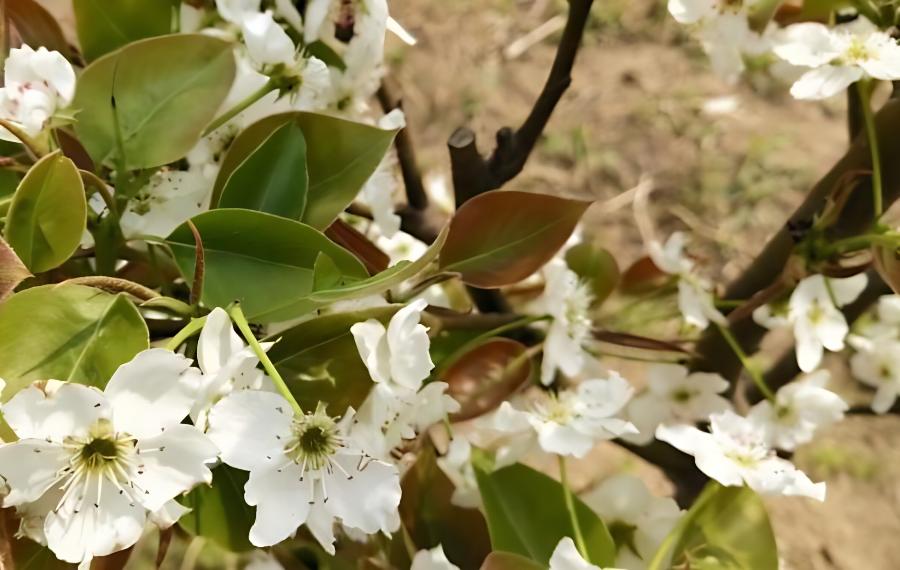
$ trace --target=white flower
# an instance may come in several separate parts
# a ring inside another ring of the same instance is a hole
[[[166,236],[190,218],[206,210],[210,199],[213,181],[198,170],[188,171],[161,171],[153,175],[148,183],[129,201],[120,221],[123,234],[127,239],[144,235]]]
[[[678,305],[686,323],[701,329],[708,328],[710,321],[721,325],[726,323],[725,317],[716,309],[710,283],[694,273],[694,263],[684,254],[685,236],[680,232],[674,232],[664,244],[654,241],[649,242],[647,246],[649,256],[657,268],[668,274],[678,277]]]
[[[617,373],[611,372],[608,379],[592,379],[581,382],[575,389],[561,391],[555,395],[543,391],[530,405],[528,411],[517,410],[508,402],[504,402],[494,415],[493,426],[495,430],[518,436],[519,441],[498,453],[498,465],[512,463],[531,448],[535,440],[545,452],[567,456],[584,457],[597,441],[616,438],[623,434],[637,432],[636,428],[628,422],[615,417],[625,407],[633,392],[631,385]]]
[[[131,361],[119,367],[103,392],[91,387],[56,381],[38,382],[16,394],[3,408],[4,417],[20,440],[0,447],[0,477],[9,489],[2,506],[30,509],[31,525],[43,517],[42,534],[50,548],[59,559],[89,567],[91,559],[127,548],[136,543],[149,516],[170,523],[187,509],[169,503],[199,483],[210,483],[212,476],[208,466],[218,457],[217,449],[198,428],[180,423],[188,414],[199,372],[182,356],[159,348],[142,351]]]
[[[810,276],[799,283],[789,299],[788,320],[792,324],[796,341],[796,354],[799,367],[804,372],[812,372],[820,363],[825,349],[832,351],[842,351],[849,327],[839,308],[854,301],[866,286],[867,279],[864,273],[845,279],[828,279],[821,275]]]
[[[387,328],[374,318],[354,325],[350,329],[361,357],[374,381],[380,383],[391,383],[413,390],[418,390],[434,366],[429,353],[430,341],[427,328],[420,323],[421,313],[428,304],[423,300],[416,300],[398,311],[391,319]]]
[[[857,352],[850,359],[851,371],[858,380],[876,389],[876,393],[871,406],[874,412],[881,414],[887,412],[893,405],[900,391],[900,340],[892,338],[880,338],[870,339],[857,336],[853,336],[848,340]]]
[[[639,430],[639,434],[628,436],[627,440],[645,444],[652,440],[654,431],[659,424],[688,423],[705,420],[712,414],[731,409],[731,404],[721,395],[729,386],[728,382],[717,374],[700,372],[690,374],[686,367],[675,364],[652,364],[647,371],[648,382],[647,389],[632,400],[628,407],[628,417]]]
[[[615,563],[619,566],[631,570],[644,570],[659,547],[680,518],[682,514],[675,501],[670,498],[655,497],[639,478],[625,474],[619,474],[604,480],[599,486],[582,496],[583,501],[594,510],[604,522],[612,534],[622,540]]]
[[[795,495],[806,496],[823,501],[825,496],[825,483],[813,483],[805,474],[788,461],[778,457],[766,443],[764,431],[755,422],[729,411],[711,416],[710,433],[686,425],[670,426],[663,425],[657,428],[656,437],[670,444],[683,452],[694,456],[698,468],[709,477],[726,486],[740,486],[745,484],[758,493],[772,495]]]
[[[883,295],[878,300],[874,318],[870,320],[863,320],[853,325],[856,331],[854,336],[861,337],[872,340],[879,339],[895,339],[900,338],[900,295]]]
[[[216,6],[219,15],[226,21],[239,26],[243,21],[246,15],[259,12],[261,0],[215,0]]]
[[[755,405],[748,414],[748,418],[763,429],[767,445],[775,448],[792,451],[798,446],[811,441],[816,431],[840,421],[849,406],[836,394],[825,388],[830,376],[828,370],[819,370],[787,385],[778,390],[773,403],[765,400]]]
[[[196,399],[190,415],[195,424],[202,429],[206,424],[208,411],[218,400],[235,390],[257,390],[276,391],[272,382],[258,367],[259,360],[254,351],[233,331],[232,322],[225,310],[217,307],[209,314],[198,338],[197,353],[197,362],[203,374]],[[262,347],[267,351],[274,343],[261,343]]]
[[[349,409],[339,423],[327,415],[321,406],[313,413],[294,413],[289,403],[279,394],[246,390],[231,393],[218,402],[210,412],[208,436],[220,447],[222,460],[232,466],[249,472],[244,495],[247,504],[256,507],[256,519],[249,533],[250,542],[259,547],[273,546],[292,536],[300,525],[305,525],[326,551],[334,555],[334,520],[339,518],[343,525],[369,534],[392,531],[401,494],[398,471],[394,466],[371,458],[357,448],[347,435],[354,413]]]
[[[773,49],[774,53],[791,64],[811,68],[792,85],[791,94],[798,99],[824,99],[843,91],[853,83],[867,77],[884,80],[900,80],[900,47],[889,33],[880,31],[864,17],[859,17],[855,21],[830,28],[821,23],[809,22],[794,24],[781,31]]]
[[[447,558],[441,545],[429,550],[421,550],[414,556],[410,570],[459,570],[459,567],[451,563]]]
[[[614,568],[609,568],[603,569],[586,561],[578,551],[572,539],[568,537],[564,537],[558,544],[552,553],[549,565],[549,570],[619,570]]]
[[[41,47],[35,50],[25,44],[20,47],[11,49],[5,63],[4,78],[4,86],[0,88],[0,116],[16,125],[28,135],[33,137],[41,133],[49,119],[60,109],[68,105],[74,96],[76,79],[74,70],[67,60],[58,52]],[[4,128],[0,128],[0,139],[16,142],[19,140]]]
[[[437,459],[438,466],[455,486],[451,499],[451,504],[464,508],[477,508],[481,506],[481,497],[476,478],[474,467],[471,462],[471,445],[468,440],[460,436],[455,436],[449,443],[447,452],[444,456]]]
[[[592,322],[589,311],[593,299],[588,286],[579,280],[578,276],[566,266],[565,262],[557,259],[550,262],[543,269],[546,284],[542,297],[542,311],[553,317],[544,342],[541,381],[545,385],[551,385],[558,369],[567,376],[572,377],[581,372],[587,358],[584,347],[591,338]]]
[[[295,47],[291,39],[284,30],[274,19],[271,11],[245,14],[241,22],[242,35],[249,55],[258,65],[293,64],[295,57]]]
[[[383,236],[390,239],[400,230],[401,218],[395,211],[394,196],[399,186],[395,171],[397,163],[397,158],[393,152],[389,152],[382,160],[376,170],[364,185],[361,192],[361,196],[370,207],[372,211],[374,221]],[[378,120],[378,127],[382,129],[401,129],[405,127],[405,117],[401,109],[395,109]]]

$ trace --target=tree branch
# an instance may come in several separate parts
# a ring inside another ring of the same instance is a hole
[[[501,128],[496,134],[496,146],[489,158],[485,160],[478,152],[474,133],[468,128],[458,129],[448,140],[455,188],[457,194],[457,204],[486,191],[498,188],[519,174],[523,168],[561,98],[571,83],[571,74],[588,19],[593,0],[569,0],[569,14],[557,52],[547,80],[530,113],[520,127],[514,131],[509,127]]]
[[[815,214],[822,210],[828,198],[847,173],[869,170],[871,160],[865,137],[858,136],[842,159],[816,184],[786,224],[773,236],[760,254],[741,276],[728,287],[724,300],[745,300],[769,286],[780,276],[794,248],[793,228],[802,227],[812,221]],[[715,329],[710,329],[703,335],[696,348],[698,356],[691,364],[691,369],[717,372],[727,379],[736,380],[742,365]],[[861,179],[837,221],[828,233],[836,238],[857,234],[872,223],[872,199],[869,179]],[[900,197],[900,137],[885,138],[882,151],[883,158],[884,202],[890,204]],[[749,355],[755,352],[765,331],[747,316],[731,323],[730,328],[734,336]],[[876,117],[879,132],[893,132],[900,124],[900,101],[892,99],[883,106]]]
[[[416,156],[415,148],[409,128],[405,127],[397,133],[394,143],[403,179],[408,205],[416,210],[425,210],[428,206],[429,202]],[[383,110],[389,112],[397,108],[402,109],[402,98],[399,87],[391,77],[385,77],[377,93],[378,100]]]

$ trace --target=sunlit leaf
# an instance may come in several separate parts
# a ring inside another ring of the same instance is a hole
[[[309,312],[311,304],[298,303],[314,292],[314,268],[320,253],[328,256],[347,283],[366,278],[368,273],[355,257],[329,240],[320,232],[302,223],[264,213],[239,209],[217,209],[196,216],[192,220],[201,235],[205,253],[205,276],[201,300],[209,307],[226,306],[235,301],[240,301],[248,318],[256,322],[269,322],[294,318]],[[189,283],[193,281],[196,248],[193,235],[186,223],[170,234],[166,241],[185,280]]]
[[[37,273],[49,270],[64,263],[79,246],[86,224],[86,201],[82,180],[74,163],[57,151],[41,159],[28,172],[14,194],[7,219],[5,231],[6,239],[22,261],[32,272]]]
[[[448,238],[440,257],[440,265],[442,269],[461,273],[465,283],[484,288],[494,288],[516,283],[529,276],[551,259],[567,240],[590,203],[547,195],[514,191],[490,191],[469,200],[458,210],[451,223]]]
[[[352,202],[379,164],[393,141],[396,131],[383,129],[330,116],[303,112],[295,112],[271,116],[249,126],[236,137],[224,159],[214,187],[213,203],[217,202],[230,176],[274,131],[291,121],[299,127],[305,136],[309,182],[306,207],[302,221],[316,228],[325,229]]]
[[[217,208],[242,208],[260,211],[300,221],[306,205],[308,180],[306,157],[306,144],[302,130],[296,123],[290,122],[277,129],[232,172],[225,184]]]
[[[70,284],[35,287],[15,294],[0,305],[0,350],[0,377],[6,379],[9,388],[3,394],[7,399],[34,380],[57,379],[104,387],[117,368],[148,347],[148,331],[141,316],[126,296],[109,294],[94,288]]]
[[[565,506],[563,489],[559,482],[525,465],[516,464],[491,472],[484,461],[475,461],[476,473],[490,532],[493,549],[522,555],[537,563],[547,564],[554,549],[563,537],[575,535]],[[615,558],[615,544],[602,520],[588,507],[575,496],[575,505],[580,527],[584,536],[591,562],[602,567],[612,565]]]
[[[73,5],[79,42],[86,60],[91,61],[105,54],[134,41],[170,33],[172,29],[173,11],[176,4],[173,0],[74,0]]]
[[[96,164],[114,165],[118,156],[128,170],[160,166],[180,159],[197,143],[203,130],[212,119],[231,88],[235,73],[235,64],[231,44],[204,34],[180,34],[152,38],[131,43],[119,50],[99,58],[84,70],[79,79],[73,108],[79,110],[75,131]]]

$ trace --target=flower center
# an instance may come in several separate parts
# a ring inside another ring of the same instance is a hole
[[[293,432],[294,436],[288,443],[285,449],[286,455],[296,463],[302,465],[311,470],[318,470],[330,464],[330,457],[336,453],[343,443],[336,422],[326,414],[323,408],[318,408],[315,413],[304,415],[294,419]]]
[[[680,403],[685,403],[692,399],[693,393],[689,390],[685,388],[676,390],[672,394],[672,398],[675,402]]]
[[[89,469],[95,469],[102,466],[108,462],[115,461],[120,454],[118,445],[115,440],[108,438],[98,438],[90,441],[82,447],[80,454],[82,463],[83,461]]]
[[[134,439],[126,434],[116,433],[108,420],[99,420],[91,429],[86,438],[71,438],[65,443],[74,452],[70,461],[70,466],[73,472],[104,473],[109,469],[121,468],[134,449]]]
[[[853,38],[851,41],[844,54],[844,60],[849,63],[855,63],[871,59],[871,53],[863,41],[858,38]]]

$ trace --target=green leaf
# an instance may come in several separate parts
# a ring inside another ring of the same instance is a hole
[[[536,563],[522,556],[506,552],[501,552],[492,552],[485,560],[480,569],[481,570],[544,570],[544,566]]]
[[[41,159],[28,172],[14,194],[7,219],[5,232],[7,240],[25,265],[34,273],[44,272],[60,265],[68,259],[79,246],[86,224],[86,202],[83,184],[77,168],[72,161],[57,151]]]
[[[485,461],[476,461],[475,468],[490,532],[493,549],[522,555],[535,562],[546,565],[558,543],[563,537],[575,535],[565,507],[563,489],[559,482],[535,470],[521,464],[516,464],[491,472],[484,465]],[[576,497],[574,497],[577,516],[584,536],[591,562],[601,567],[613,565],[616,553],[614,542],[603,522],[594,512]]]
[[[448,238],[439,259],[442,270],[460,272],[465,283],[482,288],[495,288],[516,283],[529,276],[550,260],[565,243],[590,203],[540,194],[512,191],[492,191],[480,195],[464,203],[452,220]]]
[[[663,543],[650,568],[660,570],[674,565],[694,568],[732,570],[778,570],[777,543],[762,500],[748,487],[724,487],[715,482],[710,482],[691,508]],[[667,565],[666,560],[674,561]]]
[[[81,74],[72,108],[80,110],[75,128],[78,137],[94,161],[99,164],[112,164],[117,157],[131,170],[157,167],[180,159],[197,143],[203,130],[211,121],[230,90],[235,74],[235,65],[231,44],[203,34],[179,34],[152,38],[131,43],[119,50],[97,59]]]
[[[8,398],[33,381],[49,379],[66,380],[103,388],[120,365],[131,360],[137,353],[148,348],[148,331],[138,311],[124,295],[111,295],[93,288],[69,284],[38,286],[15,294],[0,306],[0,374],[9,384],[4,396]]]
[[[565,259],[569,268],[590,285],[594,298],[594,304],[602,303],[615,289],[619,282],[620,272],[615,259],[610,252],[605,249],[589,243],[580,243],[569,248],[565,254]]]
[[[181,504],[192,509],[177,522],[181,528],[195,536],[201,536],[211,540],[221,547],[234,552],[242,552],[251,550],[255,547],[249,542],[249,532],[255,520],[255,508],[247,505],[244,499],[244,487],[249,476],[247,472],[223,464],[213,469],[213,481],[211,486],[200,485],[180,499]]]
[[[306,144],[302,130],[296,123],[290,122],[277,129],[251,154],[241,164],[227,179],[217,208],[242,208],[269,213],[291,219],[300,220],[306,207],[308,179],[306,157]]]
[[[490,539],[484,517],[479,510],[458,507],[451,502],[454,486],[437,464],[434,448],[428,444],[419,453],[416,462],[404,475],[402,482],[402,495],[399,511],[404,526],[417,549],[430,549],[442,544],[445,553],[450,561],[461,568],[478,568],[490,552]]]
[[[387,130],[326,115],[302,112],[294,112],[271,116],[249,126],[237,136],[223,160],[214,188],[212,203],[217,203],[231,174],[275,131],[290,122],[299,126],[305,138],[309,181],[306,208],[301,221],[319,229],[327,228],[334,220],[355,198],[364,184],[374,172],[392,143],[397,130]]]
[[[256,322],[282,321],[301,316],[309,311],[309,303],[298,303],[314,292],[314,266],[321,253],[328,256],[340,272],[346,283],[366,278],[368,274],[360,262],[351,254],[332,242],[320,232],[302,223],[264,213],[239,209],[216,209],[192,218],[201,236],[205,252],[205,276],[201,300],[209,307],[224,306],[239,300],[249,320]],[[165,241],[170,247],[180,271],[188,283],[193,281],[195,254],[194,238],[187,224],[182,224]]]
[[[276,342],[267,353],[284,379],[292,393],[304,409],[314,410],[318,401],[327,402],[329,414],[340,415],[350,406],[358,409],[374,384],[366,367],[358,355],[354,339],[349,329],[355,323],[374,319],[386,324],[400,306],[387,306],[359,311],[321,316],[299,324],[267,339]]]
[[[134,41],[170,33],[172,29],[173,13],[174,4],[172,0],[74,0],[73,5],[76,22],[76,31],[85,59],[90,61]]]

